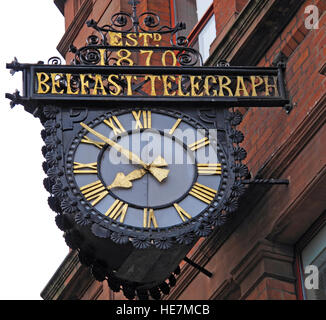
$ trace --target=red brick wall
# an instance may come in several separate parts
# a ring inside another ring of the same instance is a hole
[[[256,287],[247,298],[246,300],[296,300],[295,286],[291,283],[285,282],[270,278],[265,278]]]
[[[312,109],[325,93],[326,85],[326,78],[318,72],[326,61],[326,5],[324,0],[320,1],[310,1],[305,3],[260,62],[259,66],[271,66],[274,58],[281,51],[289,58],[286,71],[286,80],[290,95],[296,105],[293,111],[288,116],[282,109],[262,108],[256,109],[252,108],[248,110],[240,129],[250,139],[246,139],[243,145],[248,152],[248,164],[254,176],[259,169],[268,159],[271,155],[293,132],[301,123],[307,114]],[[304,10],[307,5],[312,3],[319,6],[321,17],[319,30],[307,30],[304,25]]]

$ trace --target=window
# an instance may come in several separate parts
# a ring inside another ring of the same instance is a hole
[[[306,238],[305,244],[301,246],[300,253],[300,273],[302,294],[302,298],[308,300],[326,300],[326,225],[325,220],[323,226],[317,232],[311,233]],[[307,266],[315,266],[318,273],[317,277],[315,279],[315,283],[312,277],[314,271]],[[307,289],[306,279],[310,284]],[[317,284],[318,285],[318,289],[314,286]],[[305,270],[307,272],[305,275]],[[308,279],[309,276],[311,280]]]
[[[173,0],[173,3],[175,15],[175,23],[180,22],[186,22],[186,30],[184,30],[178,35],[187,36],[189,40],[192,47],[198,50],[201,54],[203,58],[204,63],[209,56],[209,52],[210,46],[214,40],[216,36],[216,32],[215,17],[213,13],[213,0]]]

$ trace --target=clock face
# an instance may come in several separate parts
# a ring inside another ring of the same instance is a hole
[[[143,109],[123,111],[103,115],[95,119],[90,123],[80,123],[81,131],[72,144],[68,154],[66,167],[69,181],[75,195],[79,198],[79,202],[87,210],[111,225],[122,226],[135,230],[140,229],[163,231],[175,226],[192,223],[208,215],[218,207],[223,196],[228,173],[225,156],[216,137],[189,116],[167,110]]]

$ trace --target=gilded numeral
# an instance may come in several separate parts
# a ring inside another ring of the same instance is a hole
[[[109,218],[116,220],[120,217],[120,222],[122,223],[124,222],[128,207],[128,204],[125,203],[117,199],[107,211],[105,214],[105,215],[110,217]]]
[[[114,116],[106,120],[104,120],[104,123],[110,127],[114,132],[115,135],[121,134],[121,133],[126,131],[116,116]]]
[[[185,222],[187,220],[184,218],[190,219],[192,218],[190,214],[185,211],[181,206],[175,203],[174,206],[178,213],[181,219]]]
[[[96,141],[89,138],[90,137],[84,136],[82,140],[80,141],[83,143],[90,144],[95,146],[100,149],[102,149],[105,144],[106,143]]]
[[[206,203],[209,204],[212,202],[215,197],[217,193],[217,190],[213,189],[198,183],[195,183],[193,187],[190,191],[189,194]]]
[[[98,173],[97,168],[97,162],[93,163],[84,164],[82,163],[74,162],[73,171],[74,174],[96,174]]]
[[[217,164],[197,164],[197,168],[199,176],[200,175],[221,175],[222,173],[222,167],[220,163],[215,163]]]
[[[141,111],[141,110],[137,112],[136,111],[132,111],[133,116],[136,121],[136,125],[135,129],[146,129],[151,128],[151,111]]]
[[[181,123],[182,119],[178,119],[173,126],[169,132],[170,135],[173,135],[174,132],[179,125]]]
[[[92,205],[93,206],[94,206],[102,200],[108,193],[108,191],[106,187],[102,184],[100,180],[98,180],[94,182],[84,186],[80,189],[86,200],[89,201],[93,200]]]
[[[197,141],[192,144],[188,145],[189,148],[193,151],[194,151],[207,145],[210,144],[210,140],[206,137],[202,139]]]
[[[154,228],[158,228],[158,226],[157,221],[155,216],[154,211],[155,210],[151,209],[144,208],[143,225],[144,228],[151,228],[151,227],[153,224]]]

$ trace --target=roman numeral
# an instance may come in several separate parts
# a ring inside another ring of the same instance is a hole
[[[96,141],[89,138],[90,137],[84,136],[82,140],[80,141],[83,143],[90,144],[95,146],[100,149],[102,149],[105,144],[106,143]]]
[[[209,139],[206,137],[202,139],[197,141],[192,144],[188,145],[189,148],[193,151],[194,151],[207,145],[210,143]]]
[[[215,163],[217,164],[197,164],[197,168],[199,176],[200,175],[221,175],[222,173],[222,167],[220,163]]]
[[[136,125],[135,129],[146,129],[151,128],[151,111],[141,111],[141,110],[137,112],[136,111],[132,111],[133,116],[136,121]],[[142,121],[141,119],[142,117]]]
[[[98,180],[94,182],[84,186],[81,188],[80,189],[86,200],[88,201],[95,200],[91,203],[93,207],[94,206],[98,203],[108,194],[108,190],[106,188],[101,182],[102,181]]]
[[[108,119],[109,120],[104,120],[104,123],[108,125],[114,132],[115,135],[121,134],[121,133],[126,131],[116,116],[114,116]]]
[[[84,164],[82,163],[74,162],[73,171],[74,174],[96,174],[98,173],[97,168],[97,162],[93,163]]]
[[[190,191],[189,194],[206,203],[209,204],[212,202],[215,197],[217,193],[217,190],[213,189],[198,183],[195,183],[193,187]]]
[[[186,218],[190,220],[192,218],[190,214],[185,211],[181,206],[175,203],[174,206],[178,213],[181,219],[185,222],[186,221],[185,217]]]
[[[144,228],[151,228],[151,224],[152,226],[153,224],[154,228],[158,228],[158,226],[157,221],[155,216],[154,211],[155,210],[151,209],[144,208],[143,225]]]
[[[171,129],[170,128],[169,134],[172,135],[173,135],[174,132],[179,125],[181,123],[182,119],[178,119]]]
[[[109,218],[116,220],[120,217],[120,223],[122,223],[124,222],[128,207],[128,204],[125,203],[119,200],[115,200],[115,201],[105,214],[107,216],[109,216]]]

